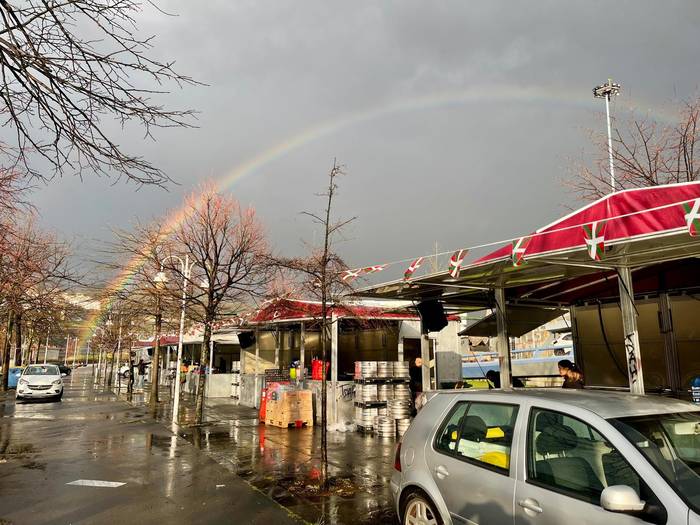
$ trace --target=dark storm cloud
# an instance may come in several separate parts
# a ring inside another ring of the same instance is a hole
[[[209,85],[177,91],[163,99],[168,104],[199,109],[198,130],[164,130],[152,144],[130,129],[121,136],[121,143],[148,156],[180,183],[167,193],[147,188],[134,195],[132,186],[108,186],[103,180],[81,184],[68,178],[39,191],[35,199],[48,223],[68,234],[88,239],[109,237],[109,226],[124,226],[135,217],[150,217],[178,205],[183,195],[206,177],[221,177],[245,161],[318,124],[407,100],[456,91],[483,92],[483,98],[399,111],[339,128],[264,165],[231,188],[238,198],[255,206],[266,222],[272,239],[279,250],[298,250],[300,237],[313,238],[310,226],[297,212],[318,205],[312,194],[324,184],[324,174],[335,156],[346,165],[349,175],[342,182],[339,212],[359,216],[342,248],[350,263],[378,262],[432,251],[435,240],[446,249],[521,234],[557,217],[571,200],[558,182],[570,161],[586,146],[584,128],[600,126],[600,105],[591,98],[591,88],[611,75],[625,87],[615,108],[634,106],[660,114],[675,99],[695,93],[699,82],[696,64],[700,11],[697,2],[559,2],[435,2],[221,1],[191,2],[172,0],[161,5],[176,18],[145,11],[142,26],[144,33],[157,33],[154,54],[177,59],[178,68]],[[494,96],[499,92],[516,92],[520,88],[540,91],[541,97]]]

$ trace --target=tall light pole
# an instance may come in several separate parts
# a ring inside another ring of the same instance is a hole
[[[191,273],[194,263],[189,263],[189,255],[186,253],[184,261],[179,257],[174,255],[169,257],[177,260],[180,264],[183,277],[180,321],[178,341],[177,360],[176,367],[172,422],[177,424],[179,415],[180,387],[180,372],[182,360],[185,318],[187,298],[187,288]],[[168,259],[166,258],[161,263],[161,270],[159,278],[161,281],[166,282],[167,278],[162,270],[162,264]]]
[[[44,357],[43,364],[46,364],[47,362],[47,356],[49,344],[50,328],[49,329],[47,332],[46,342],[45,349],[45,353]]]
[[[606,105],[606,118],[607,122],[608,144],[610,179],[611,192],[615,192],[615,179],[613,159],[611,130],[610,109],[610,98],[619,94],[621,86],[610,79],[608,79],[607,83],[597,86],[593,90],[594,98],[604,98]]]
[[[70,335],[66,336],[66,346],[64,354],[64,366],[67,366],[67,357],[69,345],[70,337]]]

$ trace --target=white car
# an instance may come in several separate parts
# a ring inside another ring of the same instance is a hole
[[[45,399],[52,398],[56,400],[61,400],[63,393],[63,385],[62,376],[58,366],[52,364],[38,365],[39,364],[25,367],[18,381],[16,392],[16,400],[41,399]]]

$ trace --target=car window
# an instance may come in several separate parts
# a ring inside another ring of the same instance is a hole
[[[473,402],[463,402],[457,404],[444,421],[438,436],[435,446],[438,451],[485,466],[491,469],[505,473],[509,471],[513,431],[518,410],[517,406],[495,403]]]
[[[36,365],[37,366],[28,366],[24,371],[24,375],[59,375],[59,369],[54,365],[44,365],[40,366]]]
[[[528,481],[594,504],[599,504],[601,493],[605,487],[613,485],[626,485],[632,487],[639,496],[643,491],[643,484],[637,474],[618,451],[594,428],[583,421],[561,413],[536,408],[531,411],[528,427],[527,455],[528,469]]]

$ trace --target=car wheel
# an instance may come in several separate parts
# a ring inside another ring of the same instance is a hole
[[[442,521],[433,504],[428,499],[418,492],[413,492],[407,498],[404,508],[402,524],[407,525],[442,525]]]

